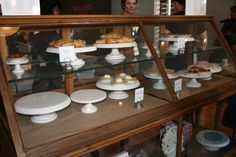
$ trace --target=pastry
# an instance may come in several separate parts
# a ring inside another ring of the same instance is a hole
[[[120,35],[112,32],[107,34],[103,34],[99,37],[102,38],[104,39],[105,38],[112,38],[116,39],[121,37],[121,35]]]
[[[123,79],[119,77],[115,78],[112,82],[112,84],[123,84],[127,82]]]
[[[82,40],[78,39],[80,40],[67,41],[69,40],[61,40],[53,41],[49,43],[49,46],[52,47],[56,48],[64,46],[68,46],[81,47],[85,47],[86,45],[86,41]]]

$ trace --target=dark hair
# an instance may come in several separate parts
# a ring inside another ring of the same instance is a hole
[[[236,5],[235,5],[231,7],[230,8],[231,11],[236,11]]]
[[[126,0],[121,0],[121,6],[124,11],[124,9]],[[138,1],[139,0],[136,0],[136,4]]]
[[[62,10],[62,5],[60,1],[61,0],[40,0],[40,5],[41,15],[48,15],[53,14],[53,8],[58,7],[58,9]]]
[[[184,5],[185,5],[185,0],[172,0],[175,1]]]

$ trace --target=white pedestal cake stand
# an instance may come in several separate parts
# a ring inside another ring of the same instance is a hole
[[[144,45],[140,48],[148,50],[146,51],[148,52],[144,55],[148,58],[151,58],[152,56],[151,52],[150,51],[150,50],[146,44]],[[160,52],[158,51],[156,46],[154,46],[155,49],[158,55],[160,55]]]
[[[160,89],[158,90],[166,89],[166,87],[164,83],[163,84],[163,80],[162,77],[160,73],[156,73],[144,72],[144,76],[147,78],[153,79],[157,79],[158,80],[153,86],[154,89]],[[174,79],[178,77],[179,76],[178,73],[175,73],[171,74],[167,74],[168,78],[170,79]]]
[[[21,67],[20,65],[23,64],[27,63],[28,61],[29,63],[29,59],[24,57],[21,58],[9,59],[7,61],[8,66],[9,65],[15,65],[15,69],[13,70],[13,74],[20,74],[24,73],[24,71]]]
[[[70,105],[71,101],[69,97],[63,93],[55,92],[39,92],[41,93],[36,93],[25,96],[17,100],[15,104],[15,108],[16,112],[21,114],[28,115],[32,115],[31,120],[34,123],[47,123],[52,121],[56,119],[57,118],[57,114],[55,112],[63,109],[69,105]]]
[[[192,79],[190,81],[186,83],[186,86],[193,88],[197,88],[201,87],[201,83],[196,80],[199,79],[207,78],[211,77],[211,72],[204,72],[201,74],[195,73],[197,74],[186,73],[186,71],[184,70],[180,71],[178,71],[178,74],[182,77],[188,78]]]
[[[85,46],[87,47],[74,48],[74,50],[75,54],[79,53],[83,53],[95,51],[98,49],[94,46]],[[84,60],[81,59],[76,56],[77,57],[76,60],[71,62],[72,67],[76,70],[80,68],[85,64]],[[51,53],[59,54],[59,48],[48,47],[46,50],[46,52]],[[63,62],[62,65],[64,65]]]
[[[223,133],[219,131],[215,130],[203,130],[199,132],[198,133],[196,136],[196,140],[208,150],[212,151],[216,151],[220,149],[222,147],[223,147],[227,146],[230,142],[229,138]]]
[[[130,90],[136,88],[140,85],[140,82],[137,80],[135,80],[129,83],[128,81],[128,83],[120,84],[104,83],[100,80],[96,83],[96,86],[101,89],[112,91],[114,91],[110,93],[108,97],[112,99],[124,99],[128,97],[128,93],[127,93],[123,90]]]
[[[114,64],[118,64],[124,61],[126,57],[121,53],[119,52],[119,48],[124,48],[135,47],[137,45],[136,42],[132,42],[128,43],[122,43],[106,44],[94,44],[95,47],[100,48],[105,48],[107,49],[108,48],[113,50],[105,57],[106,61],[108,61],[110,63]]]
[[[97,107],[92,104],[93,103],[99,102],[105,99],[107,96],[106,92],[102,91],[103,90],[91,89],[83,89],[85,90],[80,90],[75,92],[71,94],[71,100],[77,103],[87,104],[85,106],[81,108],[81,111],[84,113],[93,113],[97,111]]]

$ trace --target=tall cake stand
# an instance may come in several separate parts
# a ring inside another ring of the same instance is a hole
[[[71,94],[71,100],[77,103],[87,104],[85,106],[81,108],[81,111],[84,113],[93,113],[97,111],[97,107],[92,104],[93,103],[99,102],[105,99],[107,96],[106,92],[102,91],[103,90],[93,89],[83,89],[85,90],[80,90],[75,92]]]
[[[186,84],[187,87],[196,88],[197,88],[201,87],[201,83],[196,80],[199,79],[207,78],[211,77],[212,73],[211,75],[211,72],[196,73],[197,74],[188,73],[184,70],[180,70],[182,71],[178,71],[178,72],[181,77],[189,78],[192,79],[188,82]]]
[[[154,89],[158,89],[161,90],[166,89],[166,87],[164,83],[163,84],[163,80],[162,77],[160,73],[156,73],[144,72],[144,76],[147,78],[153,79],[157,79],[158,80],[153,86]],[[179,76],[178,73],[175,73],[171,74],[167,74],[168,78],[170,79],[174,79],[178,77]]]
[[[8,65],[15,65],[15,69],[13,70],[13,74],[20,74],[24,73],[24,69],[22,69],[20,65],[23,64],[27,63],[28,61],[29,63],[29,59],[24,57],[20,57],[22,58],[18,58],[8,59],[7,62]]]
[[[127,93],[123,90],[129,90],[137,88],[140,84],[141,83],[137,80],[132,80],[134,81],[130,82],[119,84],[105,83],[101,80],[99,80],[98,82],[97,80],[96,86],[101,89],[112,91],[109,95],[108,97],[112,99],[124,99],[128,97],[128,93]]]
[[[124,61],[126,57],[121,53],[119,52],[119,48],[124,48],[135,47],[137,45],[136,42],[132,42],[128,43],[122,43],[106,44],[94,44],[94,46],[98,48],[102,48],[106,49],[108,48],[113,50],[105,57],[106,61],[108,61],[110,63],[114,64],[118,64]]]
[[[79,53],[83,53],[95,51],[98,49],[94,46],[87,46],[85,47],[74,48],[74,50],[75,54]],[[85,61],[81,59],[76,56],[76,60],[75,61],[71,61],[71,63],[72,67],[76,70],[82,67],[85,63]],[[48,47],[46,50],[46,52],[51,53],[59,54],[59,48]]]
[[[25,96],[19,99],[15,102],[15,108],[16,112],[22,114],[27,115],[31,115],[31,121],[34,123],[47,123],[52,121],[56,119],[57,118],[57,114],[55,112],[63,109],[70,105],[71,101],[69,97],[63,93],[55,92],[39,92],[41,93],[36,93]]]

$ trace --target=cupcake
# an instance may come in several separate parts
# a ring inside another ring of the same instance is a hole
[[[110,75],[106,74],[102,77],[100,78],[102,79],[100,79],[102,83],[111,83],[112,79],[112,77]]]

